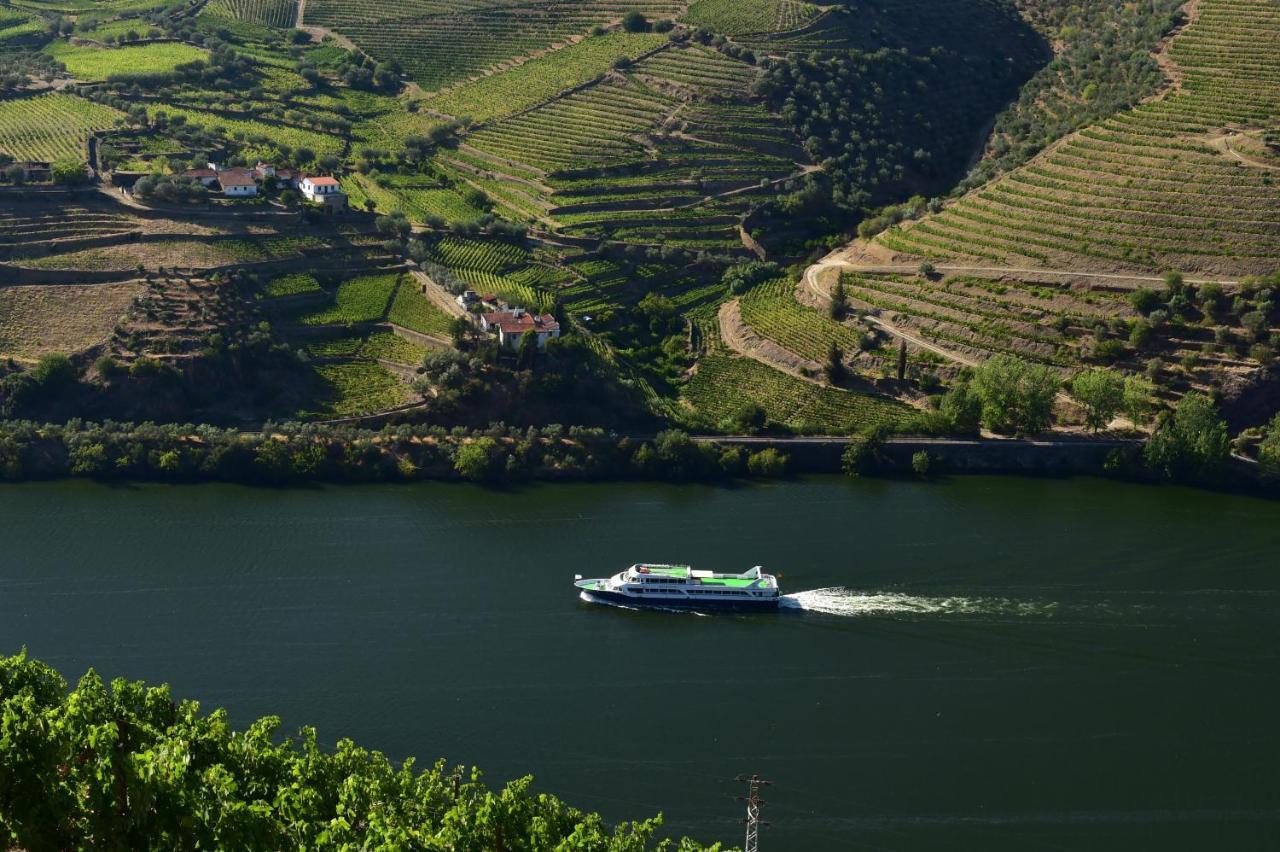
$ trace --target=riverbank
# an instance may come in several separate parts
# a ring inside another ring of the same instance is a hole
[[[1036,476],[1096,475],[1143,481],[1161,481],[1161,477],[1143,464],[1144,441],[1124,438],[970,439],[900,436],[880,436],[690,435],[674,430],[651,435],[626,435],[594,428],[550,426],[524,429],[497,425],[482,431],[415,425],[387,426],[379,430],[310,424],[269,424],[254,432],[190,425],[87,423],[75,421],[67,424],[0,423],[0,481],[44,480],[79,477],[101,480],[180,482],[216,481],[258,485],[379,482],[468,481],[495,484],[526,481],[719,481],[745,478],[774,479],[801,474],[853,473],[857,475],[926,478],[940,475],[1001,474]],[[1254,466],[1235,458],[1213,486],[1256,493],[1264,489]]]

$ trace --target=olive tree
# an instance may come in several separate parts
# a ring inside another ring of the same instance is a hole
[[[971,384],[971,389],[981,402],[982,424],[993,431],[1004,433],[1033,434],[1043,431],[1051,424],[1054,399],[1059,387],[1059,379],[1055,372],[1044,365],[1032,364],[1012,356],[996,355],[976,369]]]
[[[1085,420],[1089,428],[1096,432],[1105,427],[1123,407],[1125,386],[1124,379],[1116,372],[1106,369],[1091,369],[1080,373],[1073,378],[1071,384],[1071,395],[1085,408]]]

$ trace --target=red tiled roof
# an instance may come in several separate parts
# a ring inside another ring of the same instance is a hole
[[[225,187],[232,186],[252,186],[256,185],[254,179],[247,174],[233,172],[228,170],[218,174],[218,180],[221,186]]]
[[[334,177],[308,177],[307,180],[314,186],[338,186],[339,182]]]
[[[537,316],[527,313],[522,313],[518,315],[514,312],[504,311],[497,311],[487,315],[486,320],[488,324],[497,327],[505,334],[522,334],[530,331],[541,332],[559,331],[559,325],[551,314]]]

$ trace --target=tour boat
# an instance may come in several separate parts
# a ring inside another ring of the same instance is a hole
[[[759,565],[741,574],[719,573],[693,569],[689,566],[639,563],[609,578],[583,579],[581,575],[575,575],[575,585],[587,601],[636,606],[706,610],[759,611],[777,609],[780,594],[777,579],[774,575],[763,573]]]

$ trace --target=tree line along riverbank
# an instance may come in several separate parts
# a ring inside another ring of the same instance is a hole
[[[1073,437],[991,439],[895,434],[883,427],[844,437],[801,437],[763,432],[734,436],[694,436],[674,429],[651,435],[628,435],[596,428],[551,426],[521,428],[495,424],[484,430],[403,424],[377,428],[294,423],[268,424],[253,432],[204,425],[68,421],[65,425],[0,420],[0,482],[80,477],[101,480],[189,482],[220,481],[269,486],[306,483],[464,481],[496,484],[529,481],[602,481],[631,479],[682,482],[781,477],[812,473],[925,477],[951,473],[1088,474],[1154,481],[1170,481],[1280,493],[1280,429],[1273,428],[1232,443],[1210,400],[1192,395],[1158,426],[1149,439]]]

